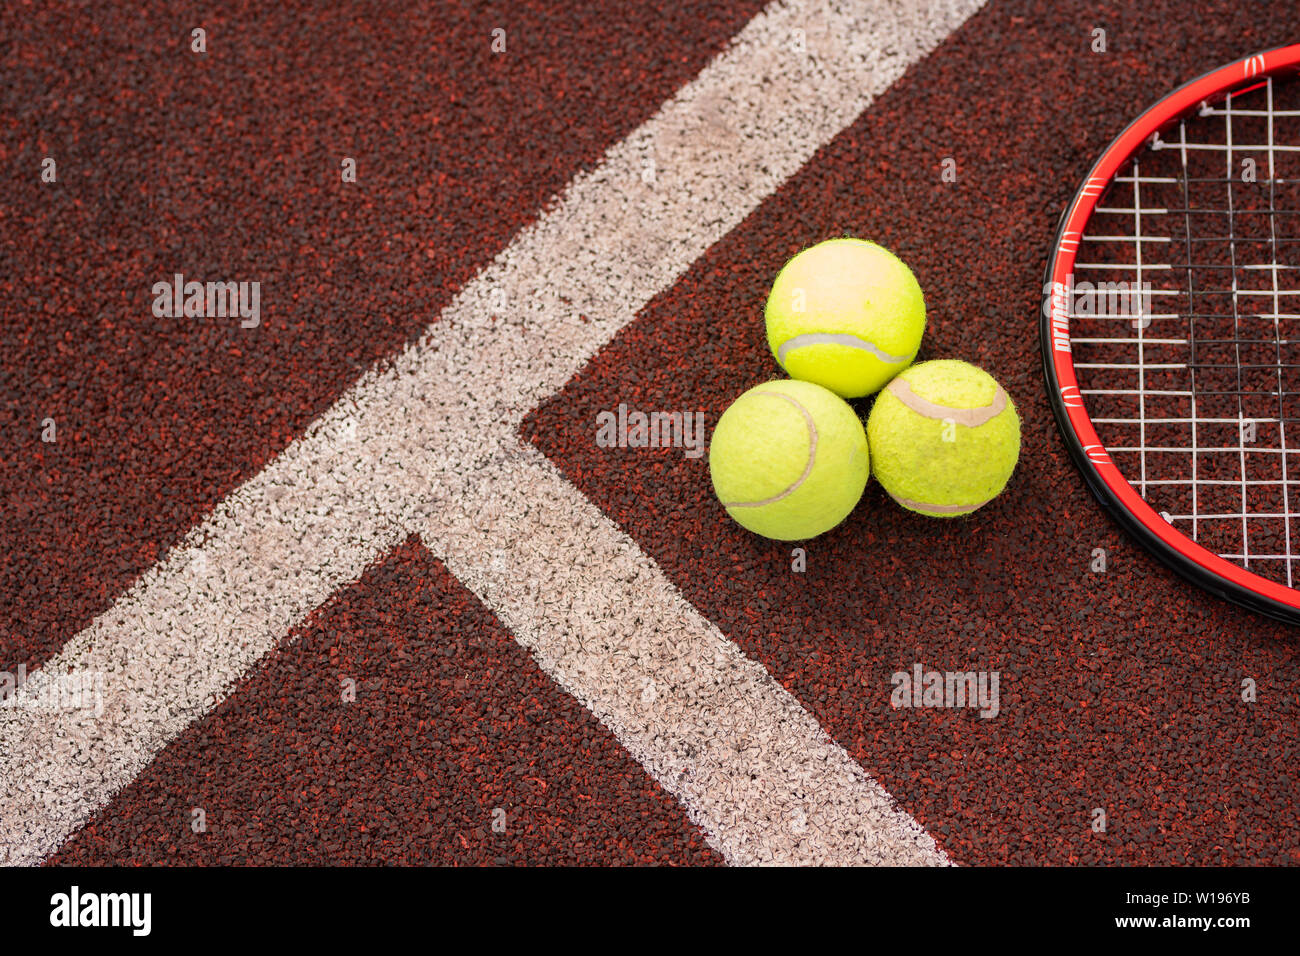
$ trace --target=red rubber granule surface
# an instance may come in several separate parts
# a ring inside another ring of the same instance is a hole
[[[658,299],[562,392],[525,423],[526,435],[660,564],[692,603],[774,674],[960,863],[1297,863],[1295,764],[1300,667],[1291,630],[1221,602],[1168,573],[1105,518],[1067,459],[1043,391],[1036,338],[1044,260],[1057,217],[1101,147],[1153,98],[1212,65],[1291,40],[1292,17],[1264,18],[1237,4],[1211,4],[1190,21],[1175,3],[1145,4],[1140,11],[1081,4],[996,3],[975,16]],[[761,312],[768,287],[786,258],[813,242],[844,233],[878,240],[912,265],[926,294],[930,322],[920,358],[959,357],[987,368],[1015,398],[1024,426],[1020,464],[1005,495],[967,520],[937,521],[904,512],[875,483],[843,526],[807,545],[807,573],[791,573],[791,546],[756,538],[732,523],[712,496],[706,459],[690,460],[674,449],[593,452],[595,415],[622,402],[640,409],[705,409],[709,427],[740,392],[781,372],[765,345]],[[892,674],[917,664],[939,671],[998,670],[1002,712],[988,720],[971,710],[891,708]],[[1107,27],[1111,52],[1088,56],[1092,28]],[[944,157],[957,160],[957,183],[939,178]],[[1108,572],[1090,571],[1095,548],[1107,550]],[[1257,682],[1258,702],[1241,701],[1244,678]],[[1106,833],[1092,831],[1094,807],[1106,811]]]
[[[368,570],[361,582],[337,595],[263,662],[229,700],[191,727],[103,812],[49,860],[54,864],[625,864],[720,863],[675,801],[665,794],[589,711],[553,683],[493,617],[414,540]],[[205,813],[206,832],[192,830],[195,807]],[[343,702],[344,679],[355,681],[355,701]]]

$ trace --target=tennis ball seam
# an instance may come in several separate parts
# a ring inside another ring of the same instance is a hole
[[[932,402],[915,393],[907,381],[900,377],[892,380],[887,388],[898,400],[911,410],[928,418],[939,420],[951,420],[968,427],[979,427],[995,418],[1005,410],[1008,402],[1008,395],[999,384],[991,401],[988,405],[969,408],[954,408]]]
[[[943,514],[961,515],[976,510],[993,500],[997,495],[992,496],[976,503],[962,504],[942,504],[922,502],[889,493],[890,497],[896,502],[906,508]]]
[[[760,507],[772,504],[782,500],[797,491],[807,479],[815,468],[818,435],[814,419],[811,414],[802,404],[792,397],[778,392],[756,392],[753,397],[769,397],[782,399],[793,405],[802,415],[809,432],[810,444],[807,463],[803,472],[790,486],[773,496],[757,501],[723,502],[724,508],[745,507]]]
[[[915,356],[916,352],[903,356],[894,356],[863,337],[850,333],[802,333],[785,340],[778,346],[777,359],[784,367],[788,354],[792,350],[807,346],[826,344],[835,344],[868,352],[887,364],[909,363]]]

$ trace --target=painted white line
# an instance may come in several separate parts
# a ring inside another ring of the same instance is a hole
[[[425,544],[443,557],[450,571],[487,604],[555,681],[589,708],[664,787],[678,798],[715,848],[731,863],[937,865],[946,861],[931,839],[761,665],[748,658],[683,598],[649,557],[554,469],[537,450],[528,445],[487,465],[458,513],[431,516],[421,531]]]
[[[553,209],[519,235],[454,301],[419,342],[364,378],[264,471],[241,487],[159,564],[29,681],[12,707],[0,708],[0,854],[13,864],[41,861],[142,770],[162,747],[231,692],[245,673],[315,608],[414,530],[511,626],[561,684],[581,698],[685,805],[716,848],[730,861],[944,862],[932,843],[775,682],[764,677],[679,598],[662,573],[576,493],[519,447],[515,435],[523,415],[570,379],[635,314],[869,105],[870,101],[977,9],[982,0],[805,2],[771,6],[747,25],[729,48],[591,172],[577,177]],[[578,612],[566,595],[538,596],[543,581],[578,582],[510,549],[562,557],[582,568],[592,594],[619,594],[634,606],[672,595],[661,620],[640,618],[632,635],[623,616]],[[25,708],[62,674],[102,673],[105,691],[101,716]],[[637,665],[659,675],[656,708],[630,706],[607,680],[630,638],[648,650]],[[670,750],[704,729],[714,720],[755,742],[752,755],[725,759],[717,747]],[[672,646],[675,667],[698,668],[699,680],[733,674],[743,692],[702,694],[703,683],[679,686],[672,669],[655,670],[655,655]],[[546,527],[518,518],[521,501],[538,522],[564,512],[585,531],[566,542],[561,521],[543,553],[532,542]],[[494,568],[515,566],[526,576],[515,589],[492,589]],[[680,718],[671,735],[645,732],[647,712]],[[811,780],[822,790],[811,799],[800,789]],[[635,571],[627,581],[609,573],[617,566]],[[641,177],[653,157],[653,183]]]

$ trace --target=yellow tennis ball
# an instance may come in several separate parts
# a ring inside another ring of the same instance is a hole
[[[879,483],[902,506],[925,515],[947,517],[969,514],[1001,493],[1016,466],[1020,445],[1020,423],[1013,401],[990,375],[973,365],[955,359],[918,363],[894,378],[876,400],[866,427],[875,471]]]
[[[748,530],[777,540],[799,540],[814,537],[838,525],[852,510],[862,496],[869,474],[868,444],[860,418],[846,402],[821,386],[801,381],[775,381],[754,387],[740,396],[720,417],[710,442],[709,467],[715,492],[731,517]]]
[[[861,239],[841,238],[822,242],[799,253],[784,266],[774,283],[764,311],[768,344],[781,367],[793,378],[817,383],[848,399],[874,393],[915,359],[925,329],[925,304],[921,288],[909,267],[885,248]]]

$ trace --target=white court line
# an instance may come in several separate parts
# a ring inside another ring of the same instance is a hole
[[[515,436],[523,416],[566,383],[615,333],[864,110],[876,96],[977,10],[983,0],[803,2],[771,5],[744,28],[731,46],[590,172],[576,177],[552,210],[526,229],[461,292],[419,342],[365,377],[263,471],[236,490],[177,547],[28,681],[14,707],[0,709],[0,850],[11,863],[38,863],[136,777],[160,749],[234,690],[245,673],[330,596],[414,531],[532,651],[548,674],[592,709],[686,810],[728,862],[947,863],[932,841],[758,664],[748,661],[684,600],[653,562]],[[60,674],[102,673],[106,692],[99,718],[23,708]],[[630,672],[652,680],[657,690],[630,699],[618,676]],[[654,183],[640,179],[648,156],[657,162]],[[808,52],[792,51],[798,29]]]
[[[459,515],[431,517],[421,532],[426,545],[444,557],[449,570],[484,601],[559,685],[588,707],[664,787],[678,797],[694,821],[731,864],[887,863],[894,865],[926,865],[947,862],[928,834],[892,800],[771,675],[698,614],[639,547],[566,481],[536,449],[525,445],[485,468]]]

